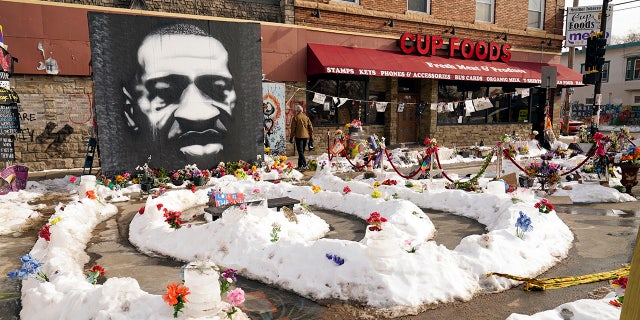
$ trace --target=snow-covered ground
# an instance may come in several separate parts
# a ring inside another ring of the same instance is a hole
[[[335,174],[341,164],[332,164],[324,155],[317,159],[325,164],[307,184],[292,183],[303,176],[297,171],[286,177],[274,177],[265,172],[263,178],[287,178],[279,183],[241,179],[231,176],[210,179],[206,186],[194,192],[184,189],[170,190],[162,195],[148,198],[142,214],[136,214],[130,225],[130,240],[141,252],[162,254],[186,262],[212,262],[222,267],[235,269],[244,276],[277,286],[313,299],[333,298],[358,302],[379,308],[389,315],[400,315],[414,312],[424,305],[472,299],[475,294],[508,290],[520,282],[486,274],[496,272],[534,278],[566,257],[574,239],[573,234],[554,211],[542,214],[535,206],[541,199],[533,190],[522,188],[508,194],[487,178],[479,179],[484,192],[475,193],[446,189],[444,179],[405,180],[394,172],[378,171],[375,179],[344,180]],[[115,192],[101,185],[95,186],[98,199],[94,200],[76,194],[78,187],[66,178],[29,182],[25,190],[0,197],[1,234],[10,233],[38,213],[25,202],[50,191],[75,193],[72,202],[58,205],[50,220],[50,242],[40,237],[29,254],[44,264],[40,268],[50,279],[46,282],[30,277],[22,283],[22,319],[172,319],[173,310],[161,297],[141,290],[136,280],[129,278],[109,278],[102,284],[90,284],[86,279],[89,257],[84,251],[93,229],[99,223],[114,216],[117,210],[111,201],[127,201],[130,193],[139,191],[138,184]],[[227,193],[241,192],[256,198],[293,197],[308,205],[337,210],[366,220],[375,211],[387,220],[381,223],[382,232],[367,230],[365,238],[359,242],[323,238],[330,226],[303,205],[295,205],[293,215],[270,209],[262,205],[236,206],[225,211],[220,219],[211,222],[211,216],[182,217],[185,221],[181,228],[175,230],[165,221],[164,210],[183,211],[206,205],[211,190]],[[435,229],[429,218],[420,208],[431,208],[474,219],[486,226],[486,233],[467,236],[452,251],[434,241]],[[609,296],[601,300],[579,300],[536,315],[511,315],[509,319],[562,319],[563,309],[570,309],[575,319],[618,319],[621,309],[608,304]],[[634,197],[597,184],[579,184],[574,181],[563,183],[567,190],[558,190],[556,195],[568,196],[575,202],[612,202],[637,201]],[[217,301],[211,315],[192,318],[224,319],[228,303]],[[187,302],[184,316],[197,314]],[[581,159],[577,157],[565,160],[567,168]],[[450,163],[460,160],[455,157],[441,162]],[[517,171],[505,164],[505,172]],[[245,316],[239,311],[233,319]]]

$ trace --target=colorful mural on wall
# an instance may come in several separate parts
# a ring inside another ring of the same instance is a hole
[[[270,153],[274,155],[285,155],[286,149],[285,128],[286,130],[285,115],[285,85],[282,83],[263,83],[263,111],[264,119],[265,147],[270,147]]]

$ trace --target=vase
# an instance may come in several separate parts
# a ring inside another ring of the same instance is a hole
[[[181,186],[184,182],[184,180],[182,179],[172,179],[172,181],[171,181],[174,186]]]
[[[140,182],[141,190],[141,191],[145,193],[149,193],[152,188],[153,188],[154,184],[154,180],[151,178],[141,178]]]
[[[197,176],[192,179],[195,186],[201,186],[205,185],[206,181],[206,178],[203,176]]]
[[[215,264],[210,261],[199,261],[192,262],[183,267],[183,277],[184,285],[189,288],[190,294],[188,297],[189,303],[186,303],[184,309],[184,316],[196,318],[205,317],[214,317],[221,309],[221,295],[219,281],[227,281],[220,278]]]
[[[638,184],[637,178],[638,174],[638,170],[640,167],[640,165],[625,164],[620,165],[621,171],[621,183],[625,188],[627,193],[631,195],[632,188]]]

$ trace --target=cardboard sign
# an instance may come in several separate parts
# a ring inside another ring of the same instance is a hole
[[[337,140],[331,148],[330,151],[333,155],[337,155],[339,154],[345,149],[343,143]]]
[[[227,205],[240,204],[244,203],[244,194],[242,193],[231,193],[227,194],[223,193],[215,193],[217,194],[213,194],[213,201],[212,201],[216,207],[226,206]]]

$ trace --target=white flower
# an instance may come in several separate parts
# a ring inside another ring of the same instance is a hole
[[[491,236],[487,234],[483,234],[478,240],[479,245],[485,248],[489,248],[493,240]]]

